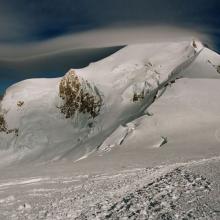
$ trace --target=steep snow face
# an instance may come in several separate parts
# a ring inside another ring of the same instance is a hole
[[[128,46],[107,58],[95,63],[90,64],[88,67],[69,71],[63,79],[30,79],[16,84],[8,89],[1,103],[1,110],[7,129],[17,129],[17,134],[12,133],[0,132],[0,161],[3,163],[13,160],[21,159],[28,160],[55,160],[69,156],[75,160],[85,156],[101,146],[100,149],[106,149],[105,143],[110,146],[113,146],[110,142],[114,139],[115,143],[123,142],[124,138],[131,129],[127,126],[128,123],[144,114],[147,107],[155,100],[158,91],[171,80],[175,79],[179,73],[192,63],[203,49],[201,42],[162,43],[141,45],[134,45]],[[106,139],[112,134],[112,138]]]

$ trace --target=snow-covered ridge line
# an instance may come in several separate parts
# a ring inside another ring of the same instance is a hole
[[[171,80],[175,79],[181,71],[190,65],[202,51],[203,47],[200,42],[193,41],[188,42],[134,45],[128,46],[120,50],[116,53],[98,62],[92,64],[85,68],[74,70],[73,80],[69,80],[72,76],[71,74],[67,77],[69,73],[63,79],[46,79],[26,80],[16,84],[8,89],[2,101],[2,109],[8,128],[14,128],[18,129],[18,136],[11,134],[7,134],[0,132],[1,143],[0,148],[4,149],[4,153],[0,150],[0,158],[4,156],[3,162],[11,160],[25,159],[29,161],[38,160],[53,160],[69,157],[75,160],[79,159],[92,152],[99,146],[107,142],[110,146],[122,143],[130,130],[124,133],[124,129],[116,129],[122,125],[126,125],[141,116],[149,105],[153,103],[159,90],[165,86]],[[60,112],[60,106],[70,100],[74,105],[74,110],[70,115],[69,108],[66,111]],[[116,134],[120,140],[114,137],[112,145],[110,135],[118,132],[118,130],[123,130],[124,135],[120,134]],[[101,99],[100,109],[93,111],[95,109],[99,99]],[[68,94],[72,94],[70,99],[65,98]],[[88,101],[92,99],[96,100],[92,104]],[[79,79],[79,83],[75,83],[74,79]],[[61,92],[61,84],[64,85]],[[74,97],[79,100],[74,101]],[[106,146],[100,147],[106,149]],[[82,93],[82,97],[78,95]],[[63,101],[60,97],[64,97]]]

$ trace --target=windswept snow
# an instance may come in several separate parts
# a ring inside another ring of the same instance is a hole
[[[30,184],[39,182],[43,180],[47,179],[49,178],[43,178],[45,179],[39,178],[33,178],[31,179],[18,181],[12,182],[1,183],[0,185],[0,189],[2,188],[6,188],[13,185],[17,185]]]

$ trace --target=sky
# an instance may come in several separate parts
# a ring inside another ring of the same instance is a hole
[[[176,39],[182,39],[196,37],[206,43],[213,49],[220,52],[220,0],[214,0],[108,0],[18,0],[0,0],[0,95],[10,85],[18,81],[29,78],[40,77],[54,77],[61,76],[70,68],[79,68],[108,55],[116,51],[127,44],[167,40],[172,41]]]

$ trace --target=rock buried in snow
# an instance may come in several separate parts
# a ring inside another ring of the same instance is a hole
[[[218,66],[217,67],[217,72],[220,73],[220,65]]]
[[[75,115],[76,112],[82,113],[86,113],[90,114],[92,118],[96,117],[99,113],[102,104],[102,100],[97,88],[89,83],[88,81],[83,79],[78,76],[77,75],[74,70],[71,69],[62,79],[59,86],[59,96],[63,99],[63,103],[61,107],[60,108],[61,112],[66,115],[66,118],[69,118]]]
[[[168,142],[167,137],[163,137],[163,135],[160,139],[160,140],[156,145],[155,143],[154,148],[159,148],[166,144]]]
[[[18,101],[17,104],[18,107],[21,107],[24,103],[24,101]]]
[[[0,132],[4,132],[8,134],[9,134],[14,132],[17,137],[18,135],[18,129],[8,129],[7,124],[4,117],[4,113],[3,115],[0,111]]]
[[[27,203],[23,203],[25,204],[19,206],[18,209],[18,210],[22,210],[20,211],[25,210],[31,209],[31,205]]]
[[[134,128],[133,124],[129,124],[126,126],[121,126],[121,125],[105,140],[99,148],[99,151],[104,152],[102,151],[106,152],[110,151],[113,147],[121,145],[124,141],[127,136]]]
[[[220,75],[220,65],[217,65],[213,64],[209,59],[208,62],[209,63],[216,69],[216,70]]]
[[[6,132],[7,130],[6,121],[5,123],[4,115],[2,114],[0,114],[0,132]]]
[[[153,113],[148,111],[145,111],[145,114],[148,116],[153,116]]]

